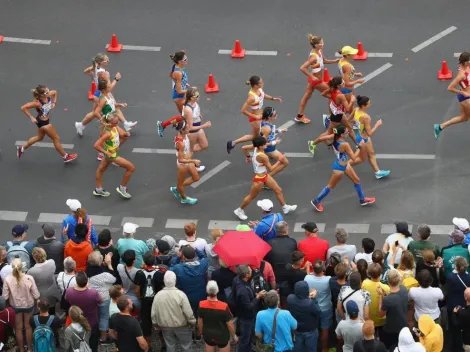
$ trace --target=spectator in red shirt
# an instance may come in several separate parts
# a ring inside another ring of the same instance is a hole
[[[323,239],[318,236],[318,228],[315,222],[307,222],[301,226],[305,231],[304,233],[307,238],[303,240],[298,243],[298,250],[304,253],[305,257],[303,262],[307,261],[314,264],[317,260],[325,261],[326,259],[327,252],[329,248],[329,244],[327,240]]]

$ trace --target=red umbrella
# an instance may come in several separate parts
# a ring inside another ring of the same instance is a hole
[[[237,231],[227,231],[218,241],[212,250],[218,254],[221,259],[229,266],[244,264],[259,266],[261,261],[267,253],[271,250],[271,246],[261,239],[252,231],[245,232]]]

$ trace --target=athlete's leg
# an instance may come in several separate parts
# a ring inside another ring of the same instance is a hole
[[[64,150],[60,142],[60,138],[54,126],[50,124],[43,127],[42,128],[48,136],[52,141],[57,152],[64,158],[67,154]]]
[[[34,144],[43,140],[43,139],[46,134],[43,128],[38,128],[37,133],[37,135],[30,138],[22,146],[23,150],[25,150]]]
[[[135,167],[131,162],[126,159],[121,157],[117,157],[117,158],[113,160],[114,163],[123,168],[126,170],[123,176],[121,184],[122,187],[126,187],[131,177],[133,172],[135,171]]]

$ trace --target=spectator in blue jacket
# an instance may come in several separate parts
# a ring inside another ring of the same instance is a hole
[[[187,296],[195,316],[197,316],[197,313],[199,302],[204,300],[207,295],[206,290],[207,278],[206,278],[208,267],[208,260],[204,252],[198,251],[199,260],[196,260],[196,251],[191,245],[186,245],[181,248],[181,262],[175,264],[168,269],[175,273],[177,278],[177,288],[184,292]]]
[[[314,290],[309,291],[309,284],[305,281],[298,281],[294,287],[294,294],[290,294],[287,299],[287,308],[297,322],[297,328],[295,332],[295,339],[294,352],[299,352],[316,351],[318,340],[318,332],[319,324],[318,324],[321,312],[319,305],[315,298],[317,292]]]
[[[83,209],[81,204],[78,200],[74,199],[68,199],[65,204],[70,208],[71,214],[66,217],[63,221],[62,226],[62,242],[64,242],[64,237],[77,243],[79,243],[75,235],[75,226],[80,223],[85,224],[88,228],[87,241],[91,243],[94,248],[98,243],[98,239],[92,220],[90,216],[88,216],[87,211]]]
[[[284,220],[280,213],[273,213],[273,202],[268,199],[264,199],[257,202],[257,206],[261,208],[263,213],[263,217],[258,221],[252,221],[247,224],[252,228],[256,235],[262,239],[266,242],[276,237],[276,224],[279,222]]]

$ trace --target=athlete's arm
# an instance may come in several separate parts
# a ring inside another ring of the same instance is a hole
[[[332,98],[331,97],[331,91],[332,90],[329,89],[325,90],[325,91],[321,93],[322,97],[324,97],[328,99]]]
[[[182,72],[178,71],[174,71],[172,75],[173,79],[176,81],[175,86],[176,92],[179,94],[185,94],[186,92],[187,91],[182,88],[182,79],[183,75]]]
[[[132,133],[124,131],[121,127],[117,126],[116,125],[119,135],[120,141],[120,145],[121,145],[125,142],[126,142],[128,138],[131,134]]]
[[[452,92],[456,94],[462,94],[466,96],[468,96],[468,93],[465,93],[464,91],[455,88],[458,84],[461,81],[465,79],[465,75],[464,71],[459,71],[459,72],[449,85],[447,89],[450,92]]]
[[[261,120],[262,116],[259,116],[252,113],[248,110],[251,105],[255,102],[255,98],[250,93],[247,99],[243,105],[241,109],[241,113],[247,116],[257,120]]]
[[[379,127],[382,125],[382,121],[381,119],[376,122],[373,128],[371,128],[371,119],[369,115],[364,115],[363,118],[364,125],[366,134],[370,137],[374,134],[378,127]]]
[[[274,165],[271,164],[267,155],[265,154],[258,154],[256,158],[258,162],[262,163],[270,172],[274,170],[280,163],[278,160]]]
[[[345,83],[345,87],[348,88],[355,88],[353,87],[357,84],[363,83],[365,81],[362,79],[354,80],[350,80],[350,75],[351,67],[350,65],[346,65],[342,67],[343,75],[343,79]]]
[[[40,107],[40,104],[37,102],[35,101],[24,104],[21,108],[21,109],[25,115],[29,117],[31,121],[31,122],[35,123],[37,122],[35,117],[29,112],[29,109],[38,108]]]
[[[334,139],[334,134],[328,134],[330,135],[325,135],[321,136],[314,140],[314,142],[313,142],[315,145],[322,142]]]
[[[355,118],[354,117],[355,113],[358,108],[354,108],[350,115],[349,114],[348,120],[350,123],[354,121]]]
[[[97,106],[94,112],[96,118],[97,117],[100,121],[102,117],[102,116],[101,112],[106,103],[106,99],[104,97],[100,97]]]
[[[121,79],[121,75],[118,71],[118,74],[117,72],[113,81],[112,83],[111,81],[111,90],[113,90],[116,85],[118,81],[119,80]],[[108,80],[109,80],[109,74],[110,76],[109,72],[105,71],[107,72],[103,72],[103,74],[107,73],[107,77],[103,79]]]
[[[180,164],[190,164],[192,163],[196,165],[197,167],[200,162],[199,160],[185,158],[184,149],[184,143],[182,142],[177,142],[176,144],[176,148],[178,152],[178,154],[177,159]]]
[[[331,64],[338,63],[340,60],[340,58],[334,59],[328,59],[324,58],[323,60],[324,64]]]
[[[87,67],[84,71],[85,76],[86,75],[93,76],[93,72],[94,68],[93,66],[91,66]]]
[[[266,94],[265,93],[265,98],[268,100],[270,100],[278,102],[282,102],[282,99],[279,97],[274,97],[270,95]]]
[[[95,142],[94,146],[95,150],[96,150],[101,153],[105,154],[109,157],[112,157],[112,153],[104,150],[103,146],[105,142],[111,138],[111,134],[110,132],[106,132],[101,135],[101,137]]]
[[[345,142],[347,143],[342,143],[339,147],[339,151],[347,153],[351,161],[355,161],[358,158],[361,151],[359,149],[354,152],[349,144],[349,143]]]
[[[309,67],[318,68],[319,66],[319,64],[317,62],[317,56],[315,55],[311,55],[308,60],[300,67],[300,71],[308,77],[315,81],[318,81],[319,79],[313,75],[313,74],[309,69]]]
[[[54,109],[57,103],[58,95],[58,94],[57,90],[50,90],[48,96],[52,98],[53,98],[53,100],[52,105],[53,103],[53,107]]]
[[[339,94],[336,99],[337,100],[335,103],[343,105],[345,109],[345,111],[350,111],[353,107],[356,100],[354,95],[352,95],[351,100],[348,102],[344,94]],[[339,103],[338,101],[339,99]]]

